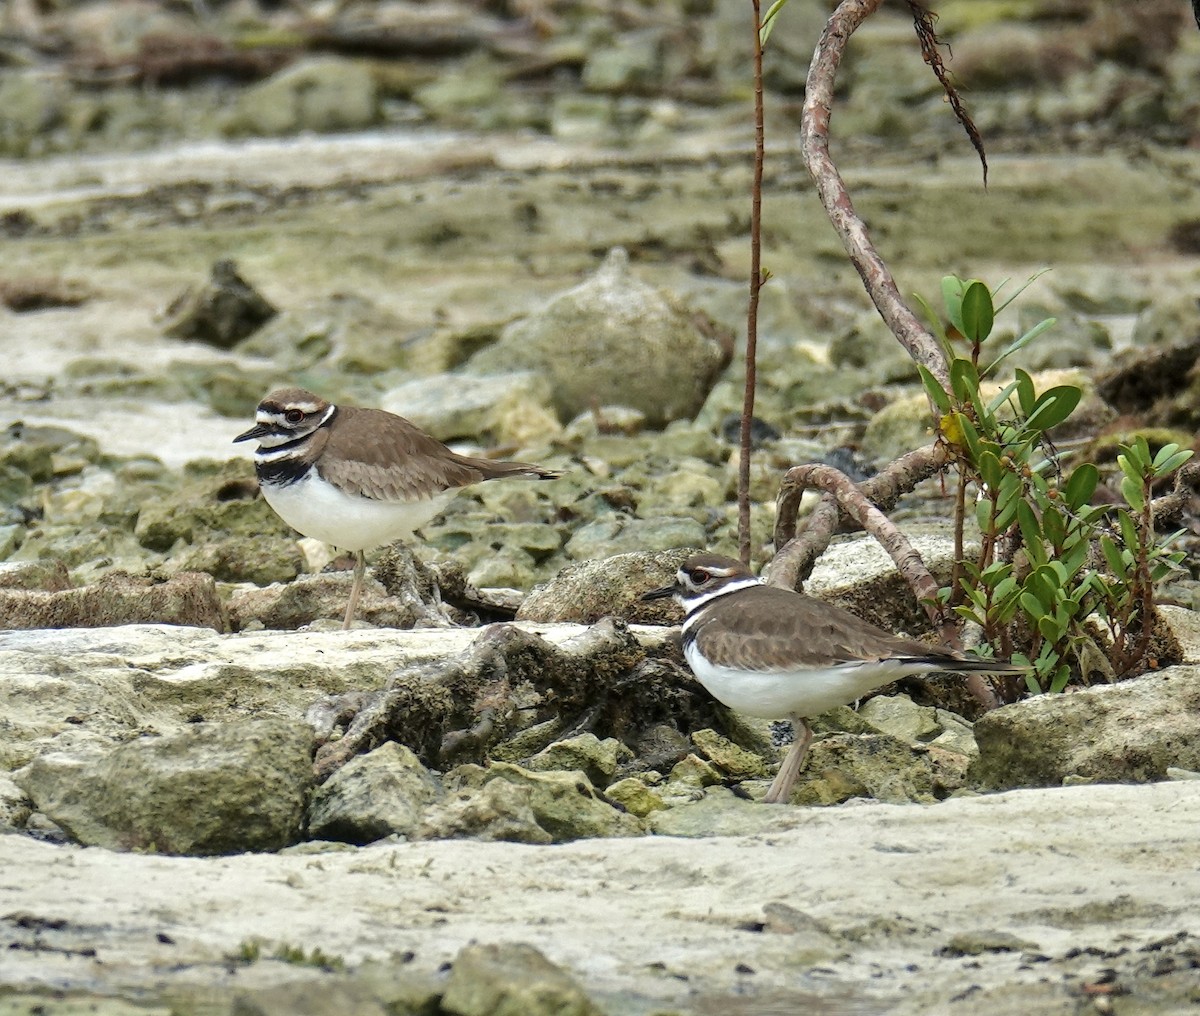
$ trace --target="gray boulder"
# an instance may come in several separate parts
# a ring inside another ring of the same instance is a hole
[[[516,765],[497,762],[486,768],[475,765],[460,766],[446,777],[448,783],[457,785],[460,792],[451,807],[429,817],[423,832],[426,837],[471,835],[491,839],[510,839],[528,842],[565,842],[583,838],[637,836],[645,831],[642,822],[634,816],[619,810],[602,799],[583,772],[534,772]],[[505,835],[498,835],[483,822],[473,827],[464,824],[460,819],[470,812],[469,803],[480,794],[493,805],[501,803],[495,814]],[[507,784],[503,791],[490,787],[495,781]],[[530,816],[542,836],[527,824]],[[517,817],[523,820],[514,832],[514,821]]]
[[[643,593],[671,583],[680,564],[694,551],[690,548],[657,552],[631,552],[568,565],[548,581],[535,587],[525,599],[517,613],[518,620],[539,621],[574,621],[591,624],[606,616],[613,616],[631,623],[656,624],[676,624],[681,620],[681,614],[673,602],[664,600],[644,602],[639,599]]]
[[[247,88],[240,94],[227,127],[231,133],[282,135],[305,131],[324,132],[361,129],[374,124],[378,115],[378,89],[369,68],[363,64],[334,57],[325,57],[306,60],[286,68],[260,84]]]
[[[310,726],[296,721],[267,720],[245,722],[197,724],[178,734],[132,740],[109,752],[99,747],[76,754],[62,752],[43,754],[13,775],[15,783],[33,800],[34,806],[80,843],[116,849],[200,856],[276,850],[299,840],[306,799],[313,781],[311,762],[314,738]]]
[[[1177,666],[1117,684],[1090,687],[1065,695],[1041,695],[994,710],[976,721],[974,731],[980,754],[970,771],[971,782],[984,789],[1060,786],[1067,777],[1080,777],[1097,782],[1140,783],[1167,779],[1167,768],[1200,769],[1200,666]]]
[[[579,285],[557,296],[538,311],[505,327],[498,342],[476,354],[468,364],[473,373],[500,373],[517,369],[535,370],[548,378],[561,421],[565,422],[598,405],[623,404],[641,411],[653,427],[697,414],[731,355],[731,343],[721,341],[712,322],[678,305],[673,298],[632,276],[625,250],[614,247],[596,274]]]
[[[93,585],[54,592],[17,589],[0,589],[0,628],[17,629],[91,627],[146,623],[159,623],[213,628],[221,632],[225,626],[224,613],[212,575],[197,573],[181,573],[162,583],[114,571]]]
[[[603,1011],[593,1002],[570,974],[550,961],[533,946],[520,943],[467,945],[455,957],[445,992],[440,1001],[440,1012],[457,1016],[602,1016]]]
[[[440,795],[440,786],[409,748],[394,742],[387,742],[378,748],[352,760],[334,774],[316,793],[309,811],[309,833],[313,838],[338,840],[363,845],[390,835],[411,836],[419,827],[424,809]]]

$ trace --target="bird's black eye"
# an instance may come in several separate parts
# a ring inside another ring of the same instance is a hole
[[[701,584],[709,580],[711,576],[708,570],[701,568],[694,568],[691,572],[690,577],[694,583]]]
[[[305,415],[303,411],[299,409],[294,408],[286,411],[284,415],[285,420],[291,424],[297,424],[304,420]]]

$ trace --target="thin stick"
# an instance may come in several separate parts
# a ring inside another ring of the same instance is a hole
[[[883,0],[843,0],[830,18],[816,48],[807,78],[801,130],[801,152],[824,208],[881,316],[915,362],[924,365],[943,386],[949,390],[948,366],[939,344],[905,303],[891,273],[870,238],[865,224],[854,208],[846,187],[829,153],[829,129],[836,74],[850,36],[866,18],[881,6]]]
[[[761,32],[760,0],[751,0],[754,17],[754,87],[755,143],[750,231],[751,255],[747,325],[744,398],[740,426],[738,490],[738,522],[739,554],[743,563],[749,565],[751,556],[750,507],[750,490],[751,430],[754,410],[756,374],[757,313],[761,283],[761,217],[764,147],[763,54]]]

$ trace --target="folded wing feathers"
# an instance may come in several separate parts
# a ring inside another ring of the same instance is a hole
[[[321,461],[320,469],[323,476],[341,489],[377,500],[410,501],[428,497],[448,489],[463,487],[487,479],[509,476],[525,476],[547,479],[559,476],[558,472],[531,464],[498,461],[459,455],[402,418],[375,410],[359,409],[343,418],[330,439],[330,450],[336,453],[332,461],[328,456]]]

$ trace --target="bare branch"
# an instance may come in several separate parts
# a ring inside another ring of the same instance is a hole
[[[887,325],[916,362],[926,367],[945,387],[949,388],[948,368],[941,347],[904,301],[889,270],[870,239],[865,224],[855,210],[846,187],[829,154],[829,128],[836,73],[850,36],[867,17],[880,7],[884,0],[842,0],[827,23],[815,50],[807,79],[801,131],[801,151],[824,207],[867,291]]]
[[[833,535],[852,515],[831,495],[827,495],[807,518],[803,531],[797,536],[797,515],[802,495],[807,486],[803,470],[817,468],[810,466],[793,467],[785,476],[778,496],[774,539],[777,553],[767,569],[768,580],[774,585],[800,590],[818,557],[827,547]],[[879,510],[885,512],[891,509],[903,494],[911,492],[918,483],[942,470],[951,460],[946,444],[939,442],[906,454],[892,463],[883,471],[858,486],[860,494]]]
[[[751,556],[750,511],[750,480],[751,434],[755,401],[757,326],[759,293],[763,280],[761,269],[761,219],[764,154],[763,50],[760,0],[752,0],[754,23],[754,107],[755,141],[752,193],[750,251],[751,259],[747,321],[747,341],[745,359],[744,398],[740,426],[738,482],[738,524],[739,556],[743,563],[749,565]]]

